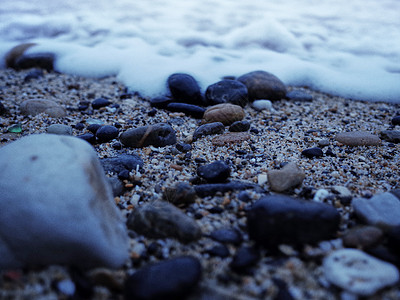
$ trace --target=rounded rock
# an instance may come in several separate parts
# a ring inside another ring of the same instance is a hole
[[[231,132],[244,132],[249,130],[250,128],[250,123],[247,121],[236,121],[230,125],[229,130]]]
[[[226,103],[219,104],[208,108],[205,112],[202,120],[206,123],[219,122],[223,123],[226,127],[237,121],[241,121],[245,115],[243,108],[237,105]]]
[[[353,228],[344,235],[342,239],[344,247],[359,248],[359,247],[364,249],[375,246],[382,239],[383,235],[383,231],[377,227],[371,226],[363,226],[361,227]]]
[[[216,161],[207,165],[201,166],[197,169],[197,175],[203,178],[208,182],[213,183],[224,182],[230,176],[231,170],[229,166],[223,161]]]
[[[72,135],[72,128],[69,126],[62,124],[52,124],[46,129],[47,133],[62,135]]]
[[[21,103],[20,108],[22,114],[25,115],[29,115],[34,116],[41,113],[45,113],[52,117],[58,118],[59,117],[64,117],[66,114],[66,110],[62,106],[51,100],[41,99],[32,99],[28,100],[25,100],[25,101]]]
[[[122,144],[128,147],[137,148],[145,147],[152,145],[156,147],[162,147],[176,143],[176,134],[174,129],[169,125],[165,123],[159,123],[157,124],[151,125],[130,129],[122,133],[119,138]]]
[[[223,80],[211,85],[207,88],[205,96],[207,101],[209,105],[214,105],[224,103],[229,103],[237,105],[244,107],[248,104],[248,93],[247,88],[242,82],[234,80]]]
[[[196,193],[194,189],[190,184],[182,182],[181,182],[179,183],[178,183],[172,187],[168,187],[164,190],[163,197],[164,200],[178,206],[181,205],[187,205],[195,202],[195,200],[197,197]]]
[[[362,131],[355,131],[351,132],[346,132],[340,133],[335,136],[335,139],[339,142],[345,145],[352,146],[371,146],[378,145],[382,142],[381,141],[378,136],[372,134],[368,132]]]
[[[310,148],[303,150],[301,154],[304,156],[308,158],[318,158],[323,156],[323,152],[321,148],[317,147],[313,147],[315,148]]]
[[[269,184],[272,191],[279,192],[289,192],[296,187],[301,185],[305,177],[305,173],[294,163],[287,163],[282,169],[278,170],[269,170],[267,175]]]
[[[200,88],[197,82],[191,75],[182,73],[176,73],[169,76],[167,83],[173,97],[177,101],[187,103],[189,104],[202,105],[204,104],[202,94],[201,96]]]
[[[108,100],[104,98],[98,98],[94,100],[93,100],[91,104],[93,109],[99,109],[103,107],[105,107],[111,104],[112,103]]]
[[[105,126],[101,126],[96,132],[96,137],[99,142],[102,143],[108,142],[118,137],[118,134],[119,132],[117,128],[113,126],[109,125],[103,125]]]

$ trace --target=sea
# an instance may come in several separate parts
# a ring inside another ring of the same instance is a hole
[[[307,87],[330,94],[361,100],[393,102],[400,103],[400,0],[394,0],[190,0],[0,0],[0,69],[5,67],[4,56],[12,47],[21,43],[34,42],[38,45],[31,48],[30,52],[51,52],[56,55],[55,70],[65,73],[97,78],[114,75],[130,89],[150,97],[167,93],[166,80],[170,74],[179,72],[191,74],[199,83],[203,91],[211,84],[226,76],[238,76],[251,71],[262,70],[275,74],[287,85]]]

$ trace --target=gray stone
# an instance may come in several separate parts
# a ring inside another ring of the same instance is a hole
[[[69,264],[84,268],[99,267],[121,267],[129,256],[127,232],[120,213],[114,203],[108,182],[97,158],[97,154],[89,144],[79,138],[49,134],[27,136],[0,149],[0,188],[1,192],[0,203],[0,268],[18,268],[29,265]]]
[[[152,125],[144,126],[128,130],[121,134],[119,138],[122,144],[129,147],[135,148],[139,148],[148,146],[152,145],[156,147],[162,147],[176,143],[176,134],[174,129],[169,125],[165,123],[160,123]]]
[[[305,175],[303,171],[294,163],[287,163],[282,169],[278,170],[269,170],[267,174],[268,174],[268,180],[270,188],[273,191],[281,193],[282,192],[290,192],[294,188],[302,184],[303,180],[305,179]]]
[[[69,126],[62,124],[53,124],[49,126],[46,131],[47,131],[47,133],[62,135],[72,135],[72,128]]]
[[[377,292],[380,289],[395,284],[399,279],[399,272],[395,266],[389,263],[380,260],[356,249],[341,249],[333,252],[323,260],[323,271],[327,280],[337,286],[338,286],[347,291],[362,296],[370,296]]]
[[[385,130],[380,133],[380,138],[388,142],[395,143],[400,143],[400,131],[394,130]]]
[[[202,234],[200,228],[194,220],[182,212],[180,209],[169,203],[164,201],[157,201],[139,207],[129,216],[127,226],[131,229],[142,235],[152,238],[175,238],[185,243],[194,241],[199,239]]]
[[[175,185],[170,187],[165,188],[163,195],[164,200],[178,206],[181,205],[187,205],[195,202],[195,200],[197,197],[195,189],[189,184],[184,182],[180,182]]]
[[[358,217],[365,221],[369,225],[377,226],[385,230],[396,226],[400,225],[400,200],[396,196],[389,192],[384,192],[386,193],[378,194],[369,199],[361,198],[357,198],[352,201],[353,208]]]
[[[58,118],[59,117],[64,117],[66,114],[66,110],[62,106],[51,100],[41,99],[29,99],[31,100],[26,100],[20,104],[20,110],[22,114],[27,116],[29,115],[34,116],[41,113],[45,113],[52,117]]]
[[[193,139],[191,140],[195,141],[204,136],[209,135],[224,133],[225,129],[224,125],[220,122],[214,122],[212,123],[204,124],[198,127],[195,131],[193,135]]]
[[[339,142],[345,145],[352,146],[369,146],[378,145],[382,142],[381,141],[378,136],[372,134],[368,132],[360,131],[355,131],[351,132],[346,132],[340,133],[335,136],[335,139]]]

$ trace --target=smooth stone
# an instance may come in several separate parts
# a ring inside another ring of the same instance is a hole
[[[326,147],[330,145],[330,141],[327,139],[322,139],[318,141],[318,146],[322,148],[322,147]]]
[[[238,249],[235,254],[229,266],[232,270],[238,273],[245,273],[250,270],[249,269],[253,267],[257,264],[260,259],[260,255],[258,251],[252,247],[243,246]]]
[[[394,130],[385,130],[380,133],[380,138],[388,142],[395,143],[400,143],[400,131]]]
[[[333,284],[349,292],[362,296],[371,296],[384,287],[394,285],[399,279],[399,272],[396,267],[389,263],[385,262],[356,249],[341,249],[333,252],[323,260],[323,271],[326,279]]]
[[[66,114],[66,110],[62,106],[51,100],[41,99],[29,99],[31,100],[26,100],[20,104],[20,110],[22,114],[27,116],[30,115],[34,116],[41,113],[45,113],[52,117],[58,118],[59,117],[64,117]]]
[[[343,244],[345,247],[354,248],[363,248],[363,249],[372,247],[377,245],[381,240],[383,236],[383,231],[377,227],[371,226],[361,226],[363,227],[358,227],[350,229],[342,238]]]
[[[274,111],[272,104],[272,102],[268,100],[264,100],[263,99],[259,100],[254,100],[252,103],[252,107],[255,109],[259,111],[265,110]]]
[[[353,199],[352,204],[354,211],[358,217],[370,225],[376,226],[384,230],[400,225],[400,200],[396,196],[389,192],[378,194],[369,199],[359,198]]]
[[[176,145],[176,149],[181,152],[185,152],[184,153],[188,152],[192,150],[192,146],[189,144],[184,143],[180,142],[182,143],[177,143]]]
[[[34,43],[24,43],[16,46],[6,53],[5,57],[6,67],[16,69],[16,67],[15,63],[17,59],[23,55],[26,50],[38,44]]]
[[[197,286],[202,276],[202,267],[200,262],[197,258],[186,256],[182,256],[143,267],[127,278],[125,285],[125,299],[145,300],[178,299],[186,299]]]
[[[245,84],[247,88],[250,101],[253,101],[258,99],[279,100],[286,96],[286,87],[284,83],[274,75],[270,73],[263,71],[254,71],[240,76],[237,80]]]
[[[210,238],[221,243],[226,244],[230,244],[239,245],[242,243],[243,239],[242,235],[240,233],[237,229],[229,228],[222,228],[224,229],[219,229],[215,230],[210,234]]]
[[[168,110],[174,112],[182,112],[186,115],[199,119],[203,118],[204,112],[205,114],[206,109],[196,105],[184,103],[176,103],[172,102],[174,103],[169,103],[166,108]]]
[[[216,146],[225,146],[231,144],[239,144],[245,141],[249,141],[251,137],[250,133],[244,132],[233,132],[229,133],[223,134],[212,139],[212,144]]]
[[[22,56],[18,57],[15,61],[15,69],[17,70],[35,68],[39,68],[44,69],[49,72],[53,70],[54,69],[54,65],[55,55],[52,53],[37,53],[25,54],[25,52]]]
[[[206,250],[206,254],[207,253],[211,256],[219,257],[221,258],[225,258],[230,256],[230,252],[227,246],[223,244],[219,244],[215,246],[214,246],[211,248]]]
[[[193,134],[193,139],[192,137],[193,142],[197,140],[202,137],[209,135],[219,134],[224,132],[225,130],[225,126],[220,122],[214,122],[212,123],[204,124],[198,127]]]
[[[47,134],[33,134],[0,148],[0,188],[2,195],[0,202],[0,268],[18,268],[35,265],[62,264],[73,265],[80,268],[105,267],[121,267],[129,257],[127,231],[121,215],[114,203],[111,189],[93,148],[85,142],[75,137]]]
[[[157,124],[151,125],[130,129],[122,133],[119,138],[122,144],[128,147],[137,148],[147,147],[151,145],[157,147],[162,147],[176,143],[176,134],[174,129],[169,125],[165,123],[159,123]]]
[[[203,118],[203,122],[205,123],[222,122],[226,127],[237,121],[241,121],[245,116],[244,109],[240,106],[228,103],[224,103],[209,107],[204,113]]]
[[[62,124],[51,124],[46,130],[46,132],[50,134],[67,135],[72,135],[72,128],[69,126]]]
[[[291,91],[286,94],[286,98],[293,101],[309,102],[313,100],[313,96],[306,92],[298,90],[294,90],[292,91]]]
[[[249,237],[254,240],[258,244],[268,248],[276,248],[279,244],[302,245],[308,243],[312,244],[322,240],[326,240],[332,238],[336,233],[339,228],[340,219],[340,215],[335,208],[327,204],[296,199],[287,196],[279,195],[272,195],[262,197],[251,207],[247,214]]]
[[[400,116],[396,116],[392,118],[391,123],[392,125],[397,126],[395,125],[400,125]]]
[[[176,73],[169,76],[167,83],[173,97],[176,101],[190,104],[199,105],[201,106],[205,104],[203,98],[201,94],[200,88],[197,82],[191,75],[187,74],[180,73]]]
[[[214,105],[224,103],[229,103],[237,105],[244,107],[248,104],[248,91],[246,86],[242,82],[234,80],[223,80],[209,86],[206,91],[205,95],[208,105]]]
[[[186,205],[194,203],[197,197],[196,193],[194,189],[190,184],[184,182],[180,182],[174,185],[175,186],[165,188],[164,192],[163,193],[163,198],[164,200],[173,204],[177,206],[182,205]]]
[[[250,128],[250,123],[247,121],[236,121],[230,125],[229,130],[231,132],[245,132],[249,130]]]
[[[98,98],[94,100],[91,103],[93,109],[100,109],[100,108],[108,106],[112,104],[110,101],[104,98]]]
[[[87,126],[87,131],[88,129],[91,133],[96,134],[97,130],[104,125],[96,124],[89,124],[91,125]]]
[[[228,177],[229,177],[231,172],[231,168],[223,161],[216,161],[209,164],[198,167],[197,171],[197,175],[206,180],[207,182],[212,183],[217,183],[226,181]]]
[[[44,73],[42,69],[34,69],[27,73],[27,74],[24,78],[24,82],[28,82],[34,79],[38,79],[43,77],[44,75]]]
[[[85,127],[83,123],[79,122],[77,124],[73,125],[73,126],[75,130],[79,130],[79,131],[84,129]]]
[[[104,125],[97,129],[96,134],[95,133],[97,140],[101,143],[103,143],[108,142],[118,137],[119,131],[116,127],[109,125]]]
[[[302,156],[304,156],[308,158],[318,158],[323,156],[323,152],[321,148],[317,147],[312,147],[314,148],[309,148],[302,151]]]
[[[200,227],[197,225],[196,221],[188,216],[172,204],[164,201],[158,201],[153,203],[149,203],[135,209],[133,213],[128,218],[127,224],[128,228],[133,230],[138,233],[151,238],[175,238],[182,242],[187,243],[198,240],[202,234]]]
[[[90,133],[87,133],[79,135],[77,137],[93,145],[96,144],[96,138],[94,134]]]
[[[335,136],[335,139],[339,142],[345,145],[352,146],[371,146],[378,145],[382,142],[381,141],[378,136],[372,134],[368,132],[360,131],[355,131],[351,132],[346,132],[340,133]]]
[[[159,96],[161,97],[157,97],[150,99],[150,104],[152,107],[164,109],[166,108],[168,104],[173,102],[174,101],[172,98],[164,96]]]
[[[292,191],[295,187],[300,186],[305,178],[305,173],[294,163],[287,163],[282,169],[278,170],[269,170],[267,174],[268,178],[268,182],[271,190],[279,193],[284,192],[288,192]]]
[[[122,154],[116,157],[104,158],[100,160],[103,167],[106,172],[112,172],[116,174],[118,174],[122,172],[123,171],[129,171],[127,172],[135,171],[142,168],[144,164],[143,160],[136,154]]]
[[[265,192],[259,185],[238,181],[230,181],[232,182],[225,183],[203,184],[195,186],[194,187],[196,194],[200,197],[202,197],[213,196],[219,192],[223,194],[224,193],[234,191],[240,191],[250,189],[254,190],[257,192]]]

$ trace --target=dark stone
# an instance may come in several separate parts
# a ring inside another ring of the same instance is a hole
[[[135,154],[123,154],[116,157],[106,158],[104,158],[100,160],[103,167],[106,172],[112,172],[116,174],[118,174],[123,171],[127,171],[129,172],[134,171],[138,168],[136,167],[142,168],[144,164],[143,160],[137,155]]]
[[[323,152],[321,148],[317,147],[312,147],[314,148],[309,148],[302,151],[302,156],[304,156],[308,158],[316,158],[321,157],[323,156]]]
[[[80,101],[78,108],[79,111],[83,111],[89,108],[90,102],[86,101]]]
[[[85,126],[83,123],[80,122],[76,124],[73,126],[76,130],[82,130],[86,127]]]
[[[215,161],[215,162],[205,165],[198,167],[197,171],[197,175],[205,179],[207,182],[212,183],[225,182],[230,175],[231,171],[231,170],[229,166],[223,161]]]
[[[400,226],[396,226],[389,230],[386,234],[386,238],[387,242],[386,241],[386,246],[390,251],[392,253],[398,257],[398,261],[400,258]]]
[[[217,244],[219,245],[214,246],[211,248],[206,250],[206,254],[207,253],[211,256],[217,256],[215,257],[225,258],[230,256],[230,252],[227,246],[222,244]]]
[[[267,248],[275,248],[280,244],[302,245],[306,243],[315,243],[319,241],[332,238],[338,230],[340,221],[340,215],[334,207],[323,203],[300,200],[281,195],[272,195],[263,197],[254,204],[247,213],[248,224],[248,232],[251,239],[255,240],[258,244]]]
[[[167,107],[168,104],[173,102],[173,99],[165,96],[160,96],[162,97],[157,97],[153,98],[150,100],[150,104],[152,107],[161,108],[163,109]]]
[[[292,91],[291,91],[286,94],[286,98],[290,100],[297,101],[308,102],[313,100],[313,96],[303,91],[298,90],[294,90]]]
[[[392,125],[400,125],[400,115],[398,116],[393,117],[391,121]]]
[[[96,134],[97,130],[101,127],[103,126],[99,124],[91,124],[87,127],[87,131],[88,129],[91,133]]]
[[[388,142],[395,143],[395,144],[400,143],[400,131],[394,130],[385,130],[380,133],[380,138]]]
[[[91,133],[84,133],[86,134],[78,135],[77,137],[82,139],[88,142],[93,145],[96,144],[96,137]]]
[[[104,98],[98,98],[94,100],[93,100],[91,104],[93,109],[98,109],[104,107],[105,107],[111,104],[112,103],[108,100]]]
[[[8,114],[8,110],[6,108],[2,103],[0,100],[0,115],[4,115]]]
[[[168,110],[174,112],[181,112],[185,114],[194,118],[200,119],[203,118],[204,113],[205,109],[196,105],[184,103],[177,103],[173,102],[175,103],[169,103],[166,108]]]
[[[345,247],[363,249],[370,248],[377,245],[381,240],[383,236],[383,231],[377,227],[371,226],[364,226],[352,228],[346,232],[346,233],[342,238],[343,244]]]
[[[101,126],[96,132],[96,137],[100,143],[103,143],[111,141],[113,139],[118,137],[119,130],[115,127],[110,125],[103,125],[105,126]]]
[[[238,273],[244,273],[248,272],[250,268],[254,267],[260,259],[260,255],[258,251],[252,247],[248,247],[244,246],[244,247],[239,248],[235,254],[230,265],[229,265],[232,270]]]
[[[146,266],[137,271],[126,280],[125,287],[125,299],[146,300],[159,300],[163,299],[167,300],[178,299],[185,299],[194,290],[201,278],[202,272],[202,268],[199,260],[193,257],[184,256]]]
[[[224,193],[232,191],[251,189],[253,189],[258,192],[264,192],[264,191],[260,186],[253,184],[245,182],[235,181],[234,181],[226,183],[206,184],[199,185],[194,187],[197,195],[200,197],[214,196],[215,194],[219,192]]]
[[[198,127],[195,131],[193,135],[193,141],[195,141],[204,136],[208,135],[219,134],[224,132],[225,130],[225,126],[220,122],[214,122],[212,123],[204,124]]]
[[[139,148],[148,146],[152,145],[156,147],[162,147],[176,143],[176,134],[174,129],[169,125],[165,123],[160,123],[151,125],[130,129],[126,131],[120,135],[120,140],[123,145],[134,148]]]
[[[207,88],[205,96],[207,101],[207,105],[214,105],[224,103],[230,103],[244,107],[248,104],[248,91],[246,86],[242,82],[234,80],[223,80],[211,85]]]
[[[326,156],[335,157],[337,156],[332,150],[331,148],[328,148],[325,153]]]
[[[250,123],[247,121],[237,121],[230,125],[229,130],[231,132],[244,132],[249,130],[250,128]]]
[[[238,199],[243,202],[247,202],[246,203],[251,201],[252,199],[249,194],[245,191],[241,191],[238,195]]]
[[[222,207],[218,206],[214,206],[210,208],[209,207],[208,211],[213,214],[220,214],[225,210]]]
[[[286,96],[286,87],[282,81],[272,74],[264,71],[254,71],[240,76],[237,80],[241,82],[247,86],[248,92],[249,100],[252,101],[259,99],[274,100],[280,100]]]
[[[122,148],[122,144],[119,142],[115,142],[111,145],[113,149],[117,150],[121,150]]]
[[[178,206],[181,205],[187,205],[195,202],[195,200],[197,197],[196,193],[194,189],[190,184],[182,182],[181,182],[179,183],[178,183],[172,187],[167,187],[164,191],[163,196],[164,200]]]
[[[157,111],[157,110],[153,108],[153,109],[147,112],[147,115],[151,117],[154,117],[156,115]]]
[[[190,152],[188,151],[192,150],[192,146],[189,144],[184,143],[180,142],[182,143],[177,143],[176,145],[176,149],[181,152]]]
[[[27,82],[33,79],[38,79],[44,76],[43,70],[39,69],[35,69],[30,71],[29,71],[27,75],[24,78],[24,82]]]
[[[200,91],[200,87],[196,81],[191,75],[187,74],[180,73],[176,73],[169,76],[167,83],[173,97],[176,101],[190,104],[199,105],[204,105],[204,101]]]
[[[55,57],[53,53],[39,53],[25,54],[25,53],[19,57],[15,60],[15,63],[14,68],[17,70],[34,68],[38,68],[47,70],[49,72],[53,70],[54,61]]]
[[[226,244],[230,244],[239,245],[242,243],[243,239],[242,235],[240,233],[237,229],[225,228],[226,229],[221,229],[215,230],[210,234],[210,238],[221,243]]]

